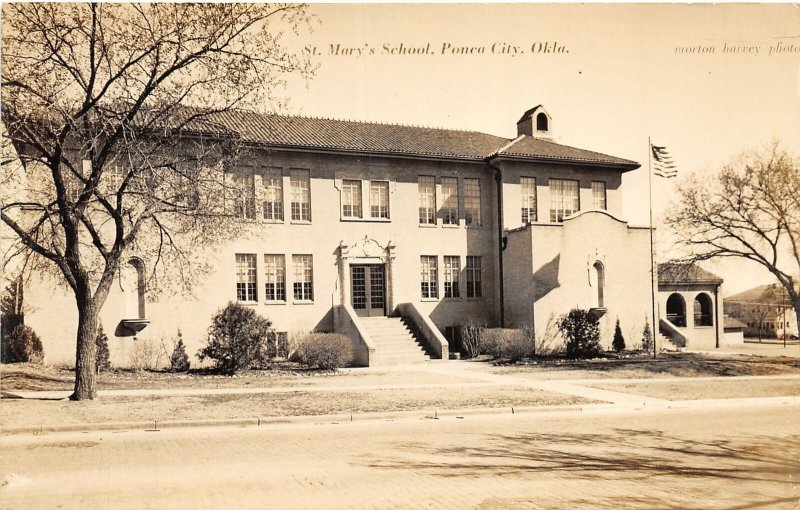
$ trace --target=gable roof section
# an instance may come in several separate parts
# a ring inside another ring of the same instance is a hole
[[[293,150],[315,150],[391,156],[463,160],[479,162],[499,157],[508,157],[527,161],[599,165],[608,166],[626,170],[638,168],[638,163],[628,160],[559,144],[546,140],[529,137],[510,139],[479,132],[389,124],[253,113],[241,111],[229,111],[210,114],[206,121],[221,130],[235,133],[245,141],[263,146]]]
[[[659,284],[695,284],[700,283],[719,284],[723,284],[723,279],[715,274],[704,269],[695,264],[675,263],[664,263],[658,265],[658,280]]]
[[[790,306],[790,302],[787,291],[779,284],[768,284],[758,286],[736,294],[724,298],[726,302],[732,302],[754,304],[768,304],[779,305],[786,304]]]

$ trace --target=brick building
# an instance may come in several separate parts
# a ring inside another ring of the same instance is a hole
[[[278,333],[289,337],[307,330],[340,331],[352,338],[358,364],[416,360],[422,353],[391,344],[401,331],[397,322],[403,320],[424,340],[427,356],[447,358],[451,333],[469,317],[489,326],[532,324],[536,329],[573,307],[593,308],[601,318],[603,344],[610,345],[615,320],[619,317],[626,337],[638,340],[651,307],[648,228],[629,225],[622,218],[622,174],[640,167],[636,162],[553,142],[551,116],[540,105],[526,112],[517,123],[518,137],[510,139],[477,132],[235,112],[219,114],[213,120],[251,146],[252,156],[232,170],[243,189],[237,211],[251,233],[212,251],[198,249],[197,254],[214,268],[197,285],[193,298],[149,297],[141,282],[149,261],[131,256],[100,316],[108,331],[116,331],[110,345],[115,364],[125,364],[131,330],[147,325],[137,337],[172,338],[180,328],[190,353],[200,347],[212,314],[229,301],[240,301],[270,319]],[[48,362],[73,361],[76,318],[73,298],[45,283],[33,286],[26,296],[30,309],[25,319],[42,337]]]

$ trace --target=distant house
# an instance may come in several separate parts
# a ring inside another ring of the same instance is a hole
[[[732,317],[737,319],[746,325],[744,332],[745,337],[762,338],[796,338],[798,334],[798,327],[796,315],[784,288],[778,284],[770,284],[758,286],[740,293],[727,297],[725,301],[725,313]]]
[[[684,264],[667,263],[658,265],[658,278],[659,332],[678,347],[710,349],[738,341],[732,337],[726,337],[724,332],[722,287],[723,279],[695,264]]]
[[[743,333],[747,326],[743,323],[734,318],[724,315],[724,332],[727,343],[743,343],[744,339]]]
[[[149,261],[136,253],[129,253],[101,315],[107,331],[116,332],[110,346],[117,365],[125,364],[131,326],[147,325],[137,338],[170,339],[180,328],[190,353],[200,346],[213,311],[234,300],[269,318],[278,334],[288,339],[307,330],[338,331],[352,338],[357,364],[366,365],[447,357],[456,331],[470,319],[489,326],[518,326],[529,324],[542,333],[555,317],[575,307],[590,309],[600,318],[603,343],[610,347],[615,321],[619,318],[626,338],[639,339],[652,306],[648,227],[630,225],[622,219],[622,175],[639,167],[637,162],[553,142],[551,115],[540,105],[525,112],[517,122],[514,139],[477,132],[237,112],[219,113],[212,121],[250,145],[250,157],[226,169],[243,190],[236,211],[251,233],[210,251],[198,245],[197,256],[211,267],[190,298],[153,295],[143,284]],[[25,320],[42,336],[48,361],[73,360],[76,319],[74,300],[43,278],[26,295],[32,308]],[[703,288],[684,295],[688,303],[700,302],[693,316],[700,321],[687,337],[713,343],[713,329],[700,333],[699,328],[716,325],[717,291]],[[414,331],[426,350],[413,349],[409,330]]]

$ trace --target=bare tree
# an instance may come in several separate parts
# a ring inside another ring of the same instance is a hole
[[[255,109],[270,104],[270,94],[291,72],[306,75],[312,70],[305,59],[288,51],[280,40],[284,29],[299,31],[309,24],[304,5],[151,3],[146,5],[20,3],[3,5],[2,109],[4,121],[24,170],[24,176],[2,176],[18,183],[13,194],[2,199],[2,221],[17,239],[9,254],[31,256],[43,267],[53,268],[75,295],[78,314],[74,400],[95,399],[95,336],[100,312],[121,263],[131,255],[142,256],[152,274],[168,267],[190,280],[190,261],[185,248],[232,233],[231,209],[225,206],[230,196],[223,173],[244,149],[237,136],[212,119],[233,109]],[[3,172],[14,173],[14,167],[4,155]]]
[[[766,149],[746,152],[706,180],[694,174],[679,187],[680,198],[666,222],[673,229],[690,252],[683,260],[692,261],[730,257],[748,260],[766,268],[786,291],[795,313],[800,321],[800,294],[795,280],[800,272],[800,159],[781,148],[778,142],[774,142]]]

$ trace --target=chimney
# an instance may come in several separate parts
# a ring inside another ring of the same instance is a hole
[[[517,122],[517,136],[522,135],[551,138],[552,119],[541,104],[526,111]]]

